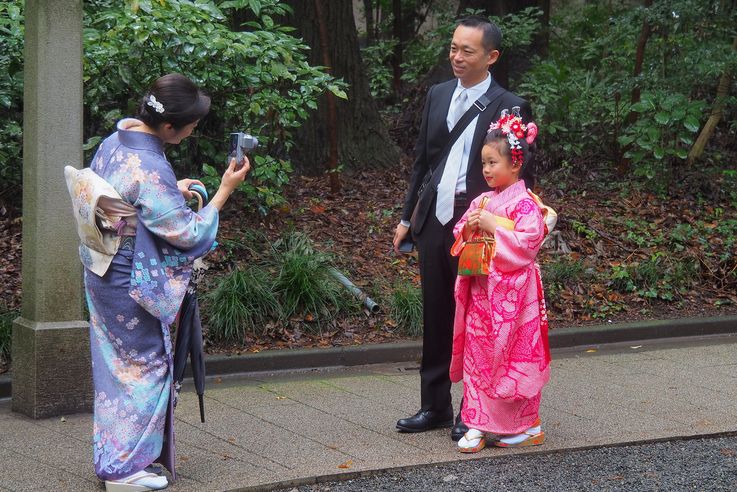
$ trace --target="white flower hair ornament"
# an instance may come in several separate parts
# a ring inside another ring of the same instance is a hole
[[[488,132],[501,129],[502,133],[506,136],[509,144],[513,163],[522,165],[524,159],[521,145],[520,144],[520,139],[524,138],[528,144],[532,144],[538,133],[538,128],[536,124],[532,122],[526,124],[522,122],[519,106],[514,106],[511,113],[507,108],[503,110],[498,121],[491,124],[489,128]]]
[[[162,114],[166,111],[162,103],[157,100],[154,95],[149,95],[148,100],[146,104],[154,109],[155,113]]]

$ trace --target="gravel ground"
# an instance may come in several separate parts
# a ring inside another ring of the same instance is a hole
[[[291,490],[295,492],[320,491],[403,491],[446,491],[450,492],[492,490],[513,491],[655,491],[737,491],[737,436],[729,437],[674,441],[619,447],[600,448],[583,451],[573,451],[539,455],[497,457],[381,474],[366,478],[301,487]]]

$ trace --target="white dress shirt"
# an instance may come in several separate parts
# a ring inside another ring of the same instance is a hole
[[[459,138],[464,144],[460,168],[456,185],[456,194],[462,193],[466,193],[466,179],[471,147],[478,120],[478,116],[469,123],[464,132]],[[467,93],[466,105],[464,111],[468,109],[477,99],[487,92],[491,84],[491,75],[487,73],[487,78],[480,83],[466,89]],[[454,126],[453,117],[459,94],[464,89],[459,79],[455,90],[451,98],[451,102],[446,120],[448,127],[450,132]]]

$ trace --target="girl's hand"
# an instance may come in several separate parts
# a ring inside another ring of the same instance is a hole
[[[462,231],[463,236],[464,240],[468,240],[479,228],[479,210],[474,210],[467,216],[466,223]]]
[[[198,184],[204,188],[204,184],[200,180],[186,179],[181,180],[177,181],[177,187],[182,194],[185,200],[189,200],[193,198],[193,192],[190,191],[189,188],[192,184]]]
[[[496,220],[493,214],[485,210],[480,210],[479,219],[479,228],[484,231],[493,234],[497,226]]]
[[[251,168],[249,158],[244,156],[242,168],[236,170],[236,159],[231,159],[228,167],[222,177],[220,187],[231,193],[244,181],[246,176]]]

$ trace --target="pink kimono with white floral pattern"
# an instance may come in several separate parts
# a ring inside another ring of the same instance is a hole
[[[464,381],[462,420],[470,428],[497,434],[517,434],[534,425],[538,417],[542,389],[549,379],[548,327],[540,271],[534,260],[544,239],[544,224],[541,212],[526,190],[524,183],[520,181],[499,193],[495,191],[482,194],[474,200],[453,231],[456,237],[461,234],[469,213],[478,208],[483,196],[490,197],[485,209],[495,215],[511,219],[514,223],[514,230],[497,227],[495,234],[496,249],[488,276],[469,277],[458,276],[455,288],[456,307],[450,379],[454,382]]]

